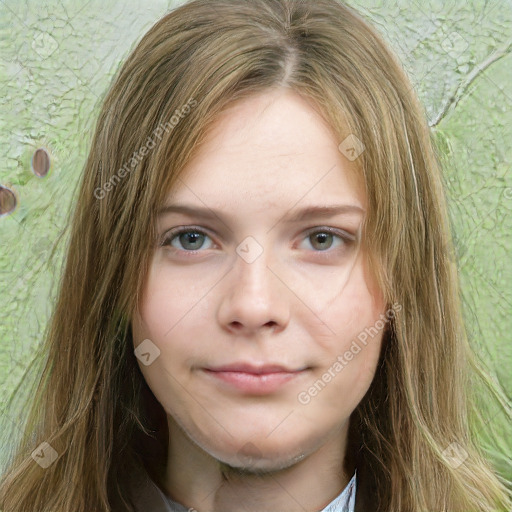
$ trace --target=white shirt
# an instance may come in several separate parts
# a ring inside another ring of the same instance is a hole
[[[192,509],[190,509],[174,501],[163,493],[157,485],[152,481],[145,471],[145,477],[138,490],[135,494],[135,498],[137,507],[137,512],[188,512]],[[320,512],[354,512],[356,489],[356,471],[344,490],[332,501],[324,508]]]

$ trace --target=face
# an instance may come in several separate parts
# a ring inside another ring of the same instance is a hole
[[[378,363],[386,309],[382,296],[364,266],[364,247],[357,242],[367,203],[356,166],[339,151],[339,141],[309,102],[286,88],[242,100],[223,113],[183,175],[179,187],[171,191],[157,225],[159,239],[139,307],[132,320],[133,344],[151,355],[137,359],[144,377],[169,418],[194,444],[216,459],[239,468],[248,462],[261,469],[281,468],[315,451],[345,427],[350,416],[370,386]],[[337,207],[336,211],[319,211],[299,216],[306,208]]]

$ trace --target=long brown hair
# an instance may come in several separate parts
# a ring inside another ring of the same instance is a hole
[[[217,117],[231,102],[278,87],[289,87],[315,103],[341,142],[351,133],[366,146],[357,161],[365,183],[369,207],[363,228],[369,262],[388,302],[401,304],[384,339],[380,362],[372,386],[350,419],[350,444],[345,462],[358,468],[358,510],[396,511],[502,511],[512,509],[511,495],[474,440],[476,420],[473,382],[478,378],[494,390],[475,361],[464,331],[441,169],[426,118],[405,73],[380,36],[351,8],[335,0],[254,0],[236,3],[230,0],[194,0],[170,12],[149,30],[123,65],[104,100],[79,187],[58,296],[40,352],[41,376],[34,393],[23,438],[0,485],[0,507],[3,512],[71,512],[133,510],[128,501],[128,476],[142,464],[153,476],[161,472],[167,460],[166,416],[145,382],[134,355],[130,323],[146,277],[155,245],[155,214]],[[38,448],[59,458],[43,469],[31,455]],[[455,451],[463,462],[457,466],[446,454]]]

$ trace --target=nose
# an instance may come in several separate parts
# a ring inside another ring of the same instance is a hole
[[[290,312],[290,306],[287,300],[290,291],[273,268],[267,257],[267,250],[263,252],[256,260],[249,263],[237,254],[233,266],[227,275],[223,290],[223,297],[218,312],[218,318],[221,325],[232,333],[250,335],[266,329],[276,332],[283,330],[289,322]]]

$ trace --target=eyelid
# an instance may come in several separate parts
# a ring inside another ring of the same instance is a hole
[[[167,231],[162,235],[160,240],[159,245],[162,246],[173,239],[175,237],[181,234],[188,232],[197,232],[207,236],[213,240],[215,238],[211,232],[207,229],[202,227],[191,225],[186,225],[184,226],[178,226]],[[195,252],[193,251],[185,251],[188,252]]]
[[[325,232],[338,236],[348,241],[356,242],[359,235],[354,234],[349,231],[345,229],[325,226],[317,226],[306,230],[305,235],[307,237],[314,233],[318,233]]]

